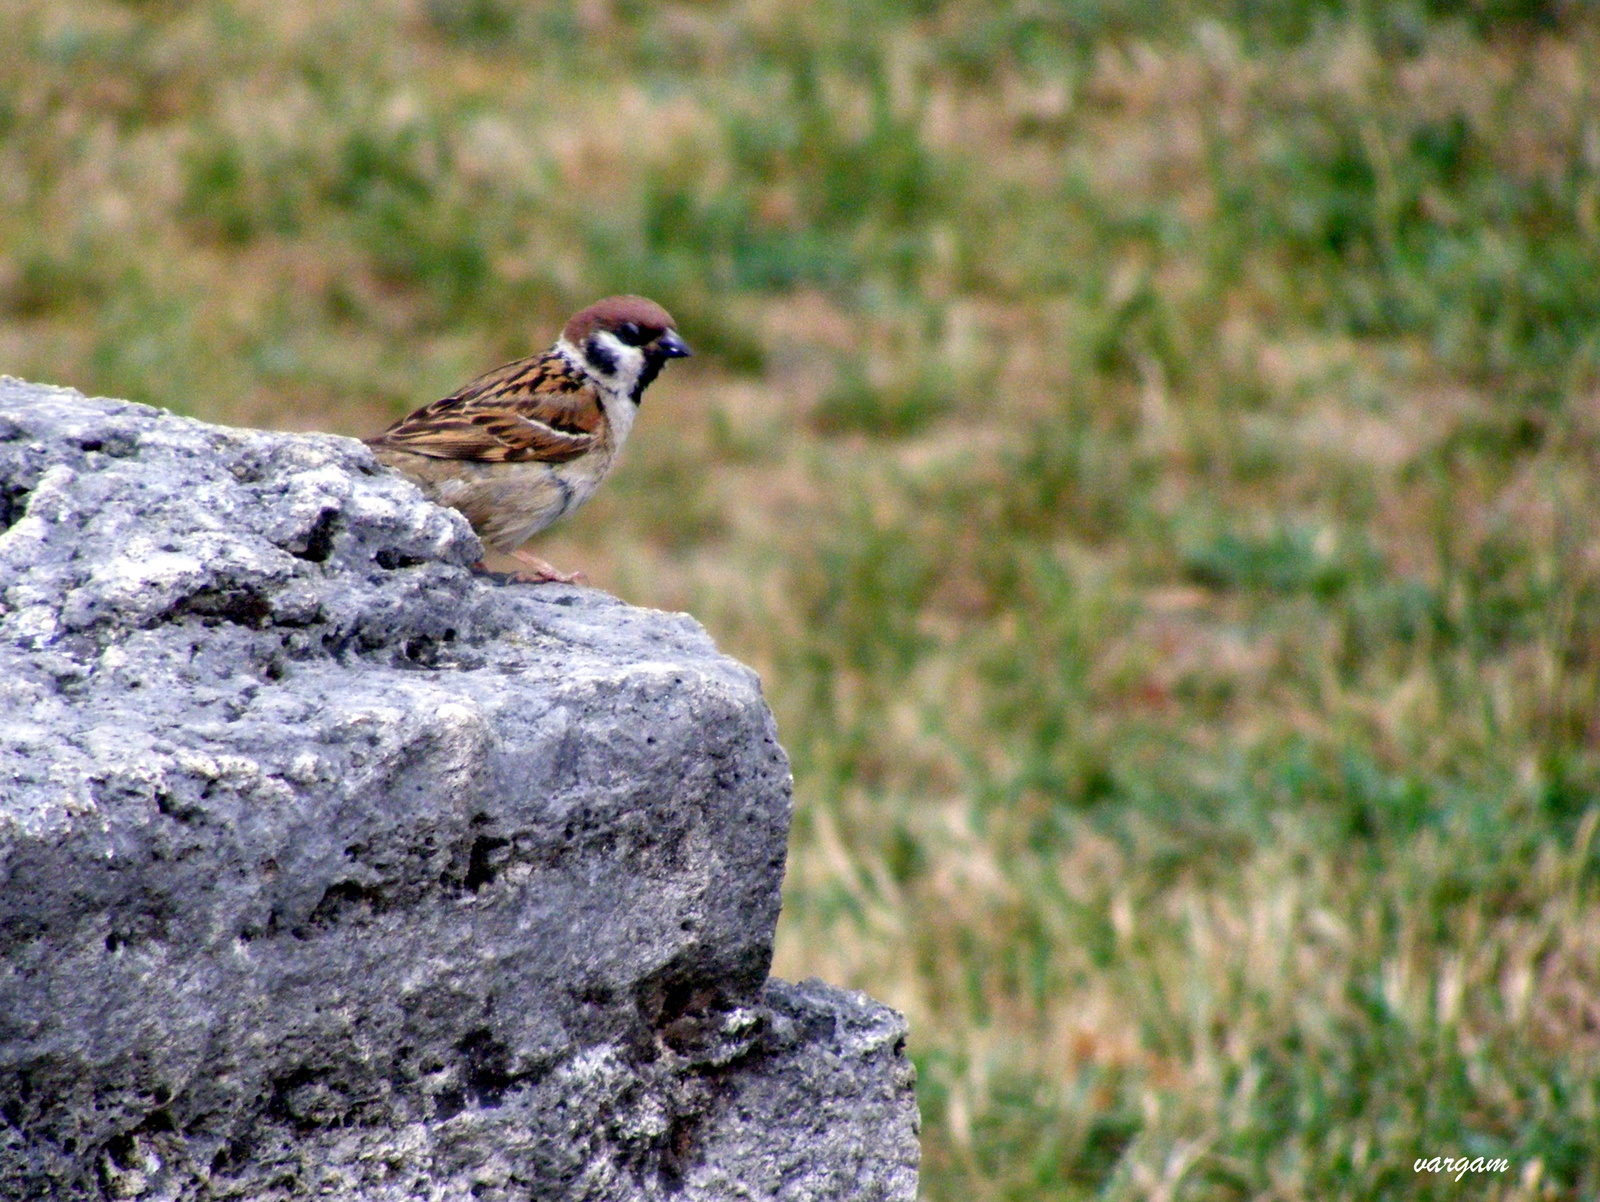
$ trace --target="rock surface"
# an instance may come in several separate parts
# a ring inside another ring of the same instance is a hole
[[[916,1194],[916,1115],[900,1017],[857,994],[767,980],[789,822],[789,772],[754,674],[723,656],[688,617],[634,609],[588,589],[502,585],[470,573],[481,547],[457,514],[433,506],[350,439],[228,430],[133,405],[0,378],[0,1198],[101,1199],[910,1199]]]

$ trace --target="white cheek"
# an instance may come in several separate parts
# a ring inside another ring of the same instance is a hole
[[[614,384],[625,391],[630,390],[644,368],[645,357],[642,349],[628,345],[609,332],[600,332],[594,338],[613,358],[616,367],[609,378]]]

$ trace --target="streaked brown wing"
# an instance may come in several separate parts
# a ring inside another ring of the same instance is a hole
[[[584,454],[595,445],[603,417],[597,392],[554,351],[511,363],[483,375],[454,393],[402,419],[368,443],[438,458],[502,462],[562,462]]]

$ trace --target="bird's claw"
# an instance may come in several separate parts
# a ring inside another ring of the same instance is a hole
[[[517,571],[510,573],[511,578],[521,583],[535,584],[548,582],[581,585],[587,585],[587,578],[582,572],[566,573],[559,571],[547,562],[527,552],[516,552],[510,557],[527,566],[531,571]]]

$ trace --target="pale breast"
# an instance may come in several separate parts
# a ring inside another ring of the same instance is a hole
[[[515,549],[537,533],[581,506],[593,495],[612,467],[621,441],[612,429],[590,452],[561,464],[537,462],[490,462],[440,459],[387,448],[375,449],[378,459],[414,481],[432,500],[461,511],[490,552],[505,553]]]

